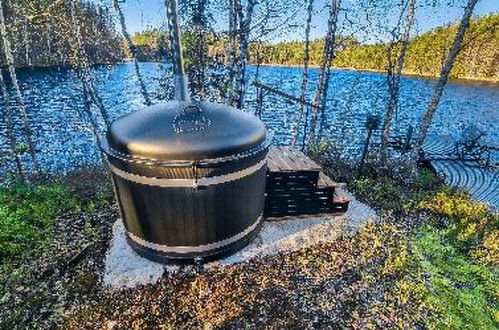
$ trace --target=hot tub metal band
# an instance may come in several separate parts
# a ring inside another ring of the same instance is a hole
[[[160,187],[188,187],[205,186],[221,184],[233,181],[238,180],[256,172],[266,164],[266,159],[264,159],[254,165],[239,171],[230,173],[224,175],[211,177],[207,177],[196,179],[172,179],[148,177],[130,173],[122,170],[109,163],[112,172],[126,180],[141,184]]]
[[[231,244],[241,239],[256,229],[261,222],[263,218],[263,214],[260,214],[257,220],[249,227],[243,231],[233,236],[223,240],[207,244],[195,246],[173,246],[163,245],[147,241],[141,238],[136,236],[130,232],[126,231],[128,237],[136,243],[147,248],[162,252],[169,253],[200,253],[211,250],[218,249]]]

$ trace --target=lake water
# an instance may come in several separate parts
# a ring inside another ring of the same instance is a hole
[[[71,71],[64,69],[24,69],[18,71],[23,95],[35,135],[35,140],[43,167],[49,171],[64,171],[83,164],[99,162],[99,156],[88,120],[82,116],[83,99],[79,82]],[[366,136],[365,124],[368,114],[382,114],[386,106],[386,87],[384,74],[349,71],[333,71],[330,82],[327,109],[324,119],[324,135],[341,147],[345,155],[355,159]],[[485,131],[487,143],[499,145],[499,86],[470,82],[451,82],[447,85],[431,129],[434,134],[450,135],[458,139],[464,126],[473,123]],[[117,65],[92,69],[98,91],[111,118],[115,119],[134,111],[140,110],[144,106],[132,65],[125,63]],[[393,127],[394,135],[403,135],[412,124],[418,132],[418,126],[435,84],[435,80],[403,76],[400,93],[400,104]],[[290,143],[296,118],[297,106],[271,94],[265,96],[262,117],[274,137],[274,143],[284,145]],[[172,96],[170,65],[158,63],[141,63],[140,67],[153,103],[159,103]],[[299,97],[302,72],[301,68],[277,67],[262,67],[259,71],[259,81]],[[245,111],[254,112],[256,108],[256,89],[248,83]],[[312,69],[310,73],[309,96],[313,96],[318,70]],[[7,152],[4,124],[1,120],[0,152]],[[254,80],[256,68],[250,66],[247,72],[250,82]]]

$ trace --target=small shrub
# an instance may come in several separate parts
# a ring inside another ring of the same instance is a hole
[[[479,261],[484,264],[492,266],[499,266],[499,229],[493,229],[492,231],[485,233],[482,242],[472,252],[472,256]]]
[[[499,216],[491,213],[487,205],[473,201],[468,194],[462,191],[457,191],[449,189],[445,189],[438,192],[430,198],[420,203],[420,206],[433,212],[439,216],[444,216],[448,222],[447,226],[451,234],[458,242],[462,249],[466,251],[479,246],[484,246],[484,237],[490,237],[489,232],[499,229]],[[488,242],[486,246],[491,246]]]
[[[442,184],[442,180],[434,172],[424,168],[419,170],[418,174],[413,183],[413,187],[417,190],[429,192],[434,191],[439,188],[440,188]]]
[[[359,198],[366,201],[376,208],[387,211],[396,212],[401,212],[403,208],[402,202],[403,192],[400,186],[391,180],[386,178],[373,179],[369,178],[361,178],[353,181],[350,185],[350,187],[356,195]]]

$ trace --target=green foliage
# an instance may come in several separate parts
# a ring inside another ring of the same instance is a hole
[[[168,48],[168,40],[166,31],[161,31],[157,29],[146,29],[148,30],[141,31],[134,34],[131,38],[137,49],[137,53],[136,56],[139,61],[157,61],[162,60],[169,59]],[[130,57],[131,55],[128,47],[124,47],[125,56]]]
[[[74,1],[75,21],[72,16],[71,1],[37,0],[23,0],[19,1],[3,1],[7,27],[13,48],[14,66],[19,67],[50,67],[54,66],[81,67],[87,60],[89,64],[105,64],[118,62],[123,60],[122,41],[115,28],[112,14],[107,6],[93,1]],[[78,24],[81,34],[81,38],[76,37],[75,24]]]
[[[437,316],[428,319],[428,327],[435,329],[496,329],[499,325],[499,282],[498,273],[482,265],[474,263],[456,249],[454,245],[449,242],[449,232],[445,229],[438,229],[426,224],[414,231],[411,241],[411,252],[421,268],[427,275],[427,285],[429,289],[428,303],[437,311]]]
[[[499,75],[497,61],[499,54],[499,14],[495,13],[472,19],[464,40],[462,50],[457,58],[451,74],[452,78],[469,78],[497,80]],[[405,61],[404,73],[428,76],[439,76],[443,63],[451,46],[457,30],[457,24],[438,27],[410,40]],[[336,55],[333,65],[339,68],[351,68],[363,70],[385,71],[387,67],[387,44],[362,45],[350,38],[340,38],[338,44]],[[259,48],[259,56],[263,64],[302,65],[304,56],[304,42],[284,42],[273,45],[269,44]],[[310,43],[310,63],[315,66],[320,65],[323,54],[323,40],[315,40]],[[252,62],[256,64],[255,45],[250,50]],[[402,46],[396,45],[395,52]]]
[[[20,255],[27,254],[42,248],[50,241],[50,233],[52,229],[54,218],[63,212],[76,212],[81,210],[80,206],[77,200],[68,189],[59,184],[40,185],[32,187],[26,184],[18,184],[10,189],[0,189],[0,256],[4,261]]]
[[[371,178],[361,178],[353,181],[350,185],[350,187],[359,198],[366,201],[375,208],[396,213],[403,211],[403,205],[402,200],[403,192],[399,184],[393,180],[388,178],[379,178],[375,179]]]
[[[418,175],[415,179],[413,183],[413,189],[418,191],[422,191],[429,192],[434,191],[442,186],[442,180],[433,171],[423,168],[419,170]]]
[[[449,189],[444,189],[425,201],[421,202],[420,206],[431,211],[436,215],[441,217],[444,216],[448,223],[449,232],[461,247],[462,251],[484,248],[492,254],[489,257],[492,263],[496,263],[499,259],[499,250],[492,240],[497,234],[499,227],[499,215],[490,213],[488,207],[484,204],[473,201],[468,194],[462,191],[457,191]]]

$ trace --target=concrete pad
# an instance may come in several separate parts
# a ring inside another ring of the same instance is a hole
[[[222,260],[206,264],[205,268],[221,267],[236,263],[245,262],[255,258],[276,254],[280,252],[293,251],[319,244],[333,241],[343,234],[352,234],[368,221],[375,221],[377,215],[373,209],[350,196],[352,200],[347,213],[341,216],[327,215],[300,217],[293,219],[265,221],[260,232],[251,244],[240,251]],[[180,266],[165,265],[147,260],[136,254],[126,241],[125,229],[120,218],[113,226],[113,237],[106,257],[103,284],[114,289],[132,288],[138,285],[156,283],[165,272],[175,272],[180,270]]]

